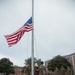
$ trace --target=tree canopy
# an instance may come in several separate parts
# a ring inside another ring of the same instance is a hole
[[[48,62],[48,67],[47,65],[48,69],[49,70],[50,70],[54,71],[56,67],[59,69],[60,69],[62,65],[65,69],[68,67],[72,68],[72,66],[67,60],[67,59],[59,55],[55,57]]]
[[[31,72],[31,56],[29,59],[28,57],[25,61],[25,66],[24,66],[22,71],[23,73],[25,69],[27,73],[29,73]],[[34,67],[36,62],[38,66],[38,68],[41,64],[41,59],[38,59],[34,58]],[[30,74],[26,74],[28,75]]]
[[[9,73],[14,73],[13,63],[7,58],[2,58],[0,61],[0,73],[6,73],[6,75],[9,75]]]
[[[31,58],[29,58],[25,60],[25,67],[27,65],[31,66]],[[41,64],[41,59],[38,59],[34,58],[34,65],[36,62],[39,67]]]

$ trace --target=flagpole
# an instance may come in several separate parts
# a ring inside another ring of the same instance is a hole
[[[31,75],[34,75],[34,30],[32,30],[32,49],[31,56],[32,54],[31,59],[32,57],[31,66]],[[32,0],[32,22],[34,28],[34,0]]]

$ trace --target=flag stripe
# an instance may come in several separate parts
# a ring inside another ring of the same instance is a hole
[[[16,32],[13,33],[8,35],[5,35],[5,38],[6,38],[8,45],[11,46],[17,43],[17,42],[19,42],[21,38],[23,36],[25,32],[28,32],[30,31],[33,30],[33,25],[28,23],[29,23],[32,23],[32,18],[29,19],[28,22],[25,23],[21,28],[18,29]],[[31,20],[31,21],[30,20]],[[28,22],[29,22],[29,23]]]

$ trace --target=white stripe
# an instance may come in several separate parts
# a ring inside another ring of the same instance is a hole
[[[17,44],[15,42],[18,40],[13,40],[15,41],[7,42],[10,44],[14,43]]]
[[[9,41],[16,40],[17,38],[16,36],[15,38],[7,39]]]

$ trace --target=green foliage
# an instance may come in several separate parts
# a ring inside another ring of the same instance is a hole
[[[24,66],[22,71],[23,73],[25,69],[27,73],[27,75],[29,75],[31,71],[31,58],[29,58],[25,60],[25,66]],[[36,62],[39,67],[41,64],[41,59],[38,59],[34,58],[34,65]]]
[[[63,57],[59,55],[53,58],[53,59],[48,62],[48,70],[50,70],[54,71],[56,67],[59,69],[61,68],[62,65],[65,69],[69,66],[71,69],[72,65],[67,61],[68,60]]]
[[[36,62],[38,65],[39,67],[41,64],[41,59],[38,59]]]
[[[5,73],[9,74],[10,73],[14,73],[13,63],[7,58],[2,58],[0,61],[0,73]]]
[[[27,67],[27,65],[31,67],[31,58],[29,58],[25,60],[25,64]],[[34,64],[37,63],[39,67],[41,64],[41,59],[38,59],[34,58]]]

